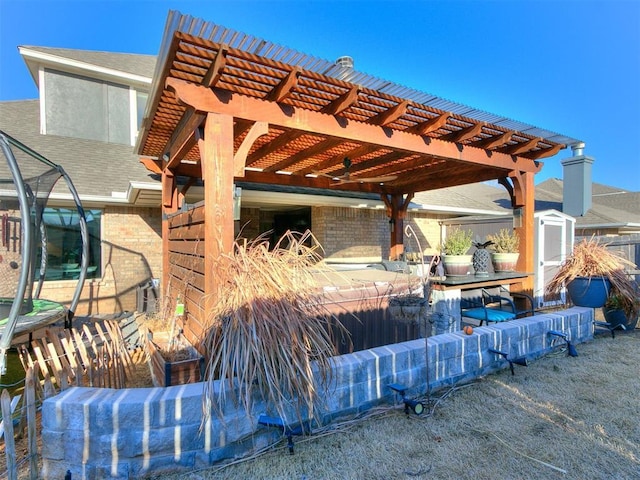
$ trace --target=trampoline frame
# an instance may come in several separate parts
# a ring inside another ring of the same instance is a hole
[[[60,178],[64,179],[73,199],[78,214],[82,245],[80,270],[77,284],[69,307],[65,316],[65,328],[70,328],[81,294],[87,274],[89,246],[88,231],[85,213],[77,191],[66,171],[59,165],[54,163],[4,132],[0,129],[0,147],[7,161],[17,193],[21,219],[22,239],[21,254],[23,259],[17,289],[8,318],[0,337],[0,376],[6,372],[6,352],[10,348],[28,288],[31,288],[29,300],[33,299],[33,280],[35,276],[35,224],[39,225],[43,248],[46,252],[46,233],[42,223],[42,216],[44,209],[37,209],[37,197],[33,196],[32,206],[19,165],[11,147],[16,148],[38,161],[56,170],[59,174],[47,195],[47,201],[53,188]],[[41,261],[37,287],[35,293],[35,299],[39,298],[47,267],[47,258],[43,253]],[[32,212],[39,217],[35,222],[30,221]],[[31,330],[39,328],[37,322]],[[44,319],[43,324],[51,323]]]

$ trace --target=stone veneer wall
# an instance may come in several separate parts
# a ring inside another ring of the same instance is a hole
[[[45,401],[42,409],[43,479],[61,479],[69,469],[73,479],[134,479],[154,476],[164,472],[176,472],[205,467],[220,461],[249,453],[281,438],[278,430],[257,425],[257,417],[268,410],[264,404],[256,403],[255,416],[248,416],[230,406],[224,413],[224,424],[215,416],[199,434],[202,415],[202,383],[171,387],[115,390],[74,387]],[[547,334],[551,329],[566,332],[573,344],[593,339],[594,309],[575,307],[567,310],[476,328],[472,336],[458,332],[428,337],[428,378],[426,372],[425,340],[421,339],[376,348],[336,357],[334,364],[334,383],[328,395],[326,420],[347,416],[379,404],[396,402],[395,394],[387,387],[393,382],[408,386],[408,397],[426,393],[427,377],[433,390],[464,382],[506,367],[508,363],[487,350],[493,348],[507,352],[510,358],[525,356],[529,359],[540,357],[563,342]],[[566,361],[579,361],[568,357]]]

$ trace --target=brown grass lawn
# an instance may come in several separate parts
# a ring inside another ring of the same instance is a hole
[[[433,393],[430,414],[406,416],[400,404],[372,412],[364,418],[338,425],[330,425],[308,437],[295,437],[295,455],[289,455],[285,440],[260,455],[240,460],[233,464],[177,475],[156,476],[161,480],[252,479],[332,480],[337,479],[519,479],[554,479],[573,480],[596,479],[640,479],[640,379],[640,328],[633,333],[619,334],[613,339],[608,335],[599,335],[589,343],[577,345],[578,357],[568,357],[562,349],[523,367],[517,366],[514,377],[506,370],[461,387]],[[4,459],[0,458],[0,478],[5,474]],[[29,478],[23,463],[19,479]],[[19,442],[18,451],[25,455],[24,442]],[[4,458],[4,441],[0,443],[0,456]]]
[[[381,410],[359,421],[331,426],[308,437],[295,437],[295,455],[289,455],[284,441],[261,455],[239,461],[231,465],[177,475],[157,476],[163,480],[240,479],[472,479],[476,480],[515,479],[640,479],[640,379],[640,329],[632,333],[619,334],[613,339],[607,335],[599,335],[591,342],[577,346],[579,357],[568,357],[565,351],[559,350],[524,367],[517,366],[514,377],[508,370],[488,376],[466,386],[434,393],[431,414],[406,416],[400,406]]]

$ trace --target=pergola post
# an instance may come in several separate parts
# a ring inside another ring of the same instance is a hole
[[[162,214],[163,218],[162,225],[162,249],[163,253],[162,262],[162,281],[161,285],[163,290],[162,294],[164,295],[168,286],[170,265],[169,254],[169,223],[167,219],[168,215],[176,212],[179,208],[179,194],[176,181],[175,176],[170,169],[166,168],[162,170]]]
[[[534,215],[535,211],[534,184],[534,174],[530,172],[522,172],[514,183],[515,197],[518,203],[513,208],[520,208],[519,225],[515,229],[516,233],[520,239],[520,254],[517,266],[517,270],[531,273],[535,272],[534,258],[535,248],[535,222]],[[532,276],[526,279],[522,285],[523,290],[529,291],[533,291],[534,281]]]
[[[390,249],[389,260],[399,260],[404,252],[404,247],[403,243],[404,237],[404,220],[408,206],[414,194],[410,192],[405,198],[402,194],[380,195],[386,206],[386,213],[389,218],[390,230]]]
[[[205,298],[208,299],[215,291],[214,261],[220,254],[231,253],[233,248],[234,234],[233,203],[233,190],[234,168],[233,117],[229,115],[222,115],[208,112],[204,126],[204,135],[199,141],[202,169],[202,176],[204,183],[204,236],[205,244],[204,267]]]

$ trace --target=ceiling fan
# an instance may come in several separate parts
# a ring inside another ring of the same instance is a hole
[[[348,157],[344,157],[343,164],[345,168],[345,173],[338,176],[329,175],[321,172],[314,172],[315,175],[327,177],[337,182],[337,185],[351,183],[381,183],[393,181],[398,178],[397,175],[393,175],[370,177],[358,177],[350,174],[349,170],[352,165],[352,161]]]

